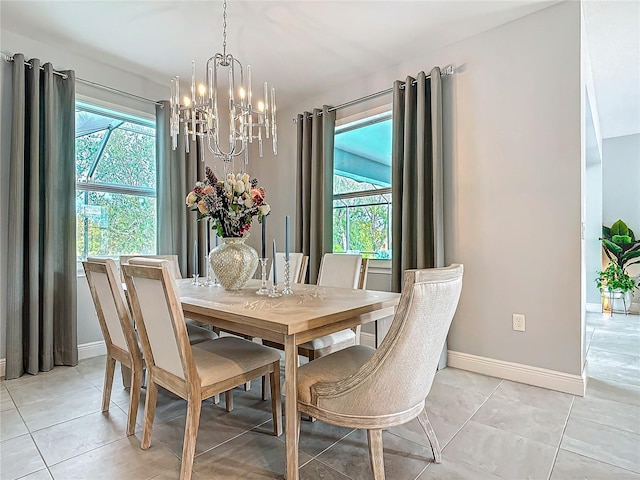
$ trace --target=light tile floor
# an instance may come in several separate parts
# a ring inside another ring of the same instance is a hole
[[[579,397],[449,368],[438,373],[427,401],[428,411],[443,449],[443,463],[434,465],[427,442],[416,421],[384,432],[384,461],[388,480],[465,479],[640,479],[640,316],[588,314],[586,319],[590,378],[585,398]],[[0,479],[158,480],[178,478],[186,408],[183,401],[164,391],[159,397],[152,447],[146,451],[139,449],[140,426],[135,436],[125,436],[128,393],[121,388],[122,378],[117,374],[109,414],[99,413],[105,357],[83,360],[76,368],[59,367],[50,372],[0,383]],[[207,402],[202,411],[193,479],[270,479],[284,476],[285,439],[271,436],[270,403],[259,400],[260,381],[254,381],[250,392],[235,389],[235,411],[226,413],[223,406]],[[301,479],[372,479],[365,433],[318,423],[303,422],[300,443]],[[137,417],[140,424],[143,413],[144,397]]]

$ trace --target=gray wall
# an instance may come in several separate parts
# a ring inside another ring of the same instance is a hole
[[[637,237],[640,237],[640,134],[630,135],[603,139],[603,223],[608,226],[620,218],[633,230]],[[640,266],[635,265],[629,268],[631,275],[640,275]],[[635,304],[640,301],[640,294],[637,290],[634,299]]]
[[[450,350],[575,374],[581,373],[580,331],[581,325],[581,142],[580,7],[578,2],[565,2],[437,51],[426,49],[419,58],[403,59],[396,65],[381,65],[377,74],[359,79],[346,78],[322,92],[310,92],[306,98],[279,112],[279,154],[275,158],[267,152],[262,160],[255,155],[249,168],[265,187],[275,213],[269,226],[279,244],[284,240],[284,215],[295,217],[295,127],[290,121],[297,112],[324,104],[337,104],[391,87],[392,82],[436,65],[455,65],[457,74],[445,80],[445,225],[446,261],[465,263],[464,290],[449,338]],[[81,78],[93,79],[142,96],[166,96],[166,91],[154,83],[146,88],[142,78],[102,66],[80,57],[55,60],[64,54],[42,44],[27,52],[30,41],[22,39],[6,45],[3,32],[3,50],[20,51],[55,61],[60,68],[73,66]],[[524,334],[512,331],[511,313],[524,313],[527,317],[527,330]],[[279,96],[284,100],[286,93],[284,85]],[[259,242],[258,233],[251,240]]]
[[[445,237],[447,262],[465,263],[464,288],[449,338],[449,350],[575,374],[581,374],[581,122],[580,5],[576,2],[565,2],[434,52],[425,47],[424,55],[393,66],[381,65],[377,75],[346,82],[307,98],[291,108],[279,110],[279,155],[252,161],[251,170],[264,181],[275,214],[271,223],[279,243],[280,216],[294,213],[296,168],[294,115],[322,104],[338,104],[391,87],[393,81],[436,65],[455,65],[458,73],[445,80]],[[512,313],[525,313],[528,327],[524,334],[512,331]]]

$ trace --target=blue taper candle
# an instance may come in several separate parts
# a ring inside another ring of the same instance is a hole
[[[277,286],[277,277],[276,256],[276,242],[274,238],[273,240],[273,258],[272,262],[273,270],[273,284]]]
[[[262,219],[262,237],[261,254],[261,258],[266,258],[266,228],[267,216],[263,216]]]
[[[290,261],[290,218],[288,214],[285,218],[285,257],[286,261]]]
[[[198,244],[196,239],[194,242],[194,275],[198,275]]]

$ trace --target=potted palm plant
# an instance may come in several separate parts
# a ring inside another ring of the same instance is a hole
[[[618,220],[610,227],[603,226],[603,235],[601,239],[604,251],[610,261],[609,265],[602,271],[598,272],[596,282],[605,302],[608,302],[611,310],[622,310],[627,314],[631,305],[633,289],[638,288],[638,279],[630,277],[626,267],[640,262],[640,241],[636,240],[634,233],[622,220]],[[622,302],[623,308],[615,308],[614,302]]]

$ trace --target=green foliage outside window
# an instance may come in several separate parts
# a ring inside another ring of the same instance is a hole
[[[107,256],[116,256],[124,254],[154,254],[156,250],[156,206],[155,189],[156,179],[155,156],[155,130],[152,126],[113,119],[106,115],[81,112],[86,116],[91,116],[104,124],[91,131],[76,138],[76,162],[77,182],[76,201],[77,223],[77,254],[79,259],[92,255]]]

